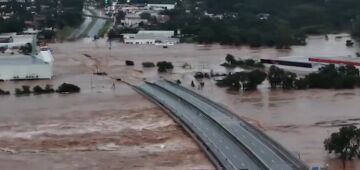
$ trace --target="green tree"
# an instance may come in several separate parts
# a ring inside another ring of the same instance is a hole
[[[174,67],[172,63],[170,62],[164,61],[159,62],[157,63],[158,71],[159,72],[166,72],[168,70],[172,70]]]
[[[60,85],[56,91],[58,93],[76,93],[80,92],[80,87],[77,86],[72,84],[64,83]]]
[[[267,74],[259,70],[255,70],[248,73],[248,79],[245,84],[245,82],[243,82],[244,86],[243,84],[245,90],[255,90],[259,84],[260,84],[266,79],[267,75]]]
[[[116,12],[115,19],[116,17],[116,22],[120,22],[121,20],[125,19],[126,13],[124,11],[120,10],[120,12],[119,10],[117,14]]]
[[[292,45],[293,40],[291,28],[288,25],[284,24],[283,25],[279,25],[277,31],[277,36],[276,40],[277,48],[286,48],[284,49],[290,48],[291,43]]]
[[[269,70],[268,75],[268,79],[271,86],[271,88],[277,88],[277,87],[282,85],[283,78],[285,73],[284,70],[283,70],[279,68],[274,65],[272,65]]]
[[[359,150],[360,142],[360,131],[356,126],[352,125],[348,126],[347,126],[340,128],[339,132],[332,133],[330,137],[326,139],[325,138],[324,144],[325,150],[329,153],[333,153],[339,156],[343,163],[343,169],[345,170],[346,166],[346,160],[350,160],[360,154]]]
[[[297,76],[295,73],[287,72],[285,72],[283,77],[282,84],[282,88],[285,89],[293,89],[295,87],[295,83]]]
[[[232,65],[236,63],[236,60],[234,56],[230,54],[227,54],[225,58],[225,59],[227,63]]]
[[[209,27],[203,27],[205,28],[201,28],[198,35],[198,41],[201,43],[211,43],[215,40],[213,38],[215,35],[215,33],[213,29]]]
[[[258,70],[253,70],[255,71],[247,72],[239,72],[232,74],[230,74],[223,79],[217,82],[217,85],[221,87],[228,87],[230,91],[231,90],[238,91],[242,86],[243,90],[255,90],[259,84],[260,84],[265,80],[267,75],[263,72]]]

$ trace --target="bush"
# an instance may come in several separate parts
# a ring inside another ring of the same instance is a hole
[[[54,90],[52,85],[47,84],[45,87],[45,92],[48,93],[53,93],[56,91]]]
[[[33,89],[34,94],[42,94],[44,90],[39,86],[35,86]]]
[[[15,89],[15,94],[18,95],[27,95],[31,93],[30,88],[29,86],[24,85],[23,84],[22,89],[18,88]]]
[[[142,63],[143,67],[148,68],[156,67],[154,66],[156,65],[152,62],[144,62]]]
[[[159,62],[157,63],[158,71],[159,72],[167,72],[165,71],[170,70],[174,68],[173,64],[170,62],[164,61]]]
[[[76,93],[80,92],[80,87],[79,87],[75,85],[66,83],[62,83],[64,84],[60,85],[56,91],[58,93]]]
[[[39,86],[35,86],[33,89],[33,93],[36,94],[43,94],[54,93],[55,91],[52,87],[52,85],[46,85],[44,89],[43,88]]]
[[[232,65],[234,65],[236,62],[236,60],[234,56],[230,54],[227,54],[225,58],[225,59],[227,63],[227,64]]]
[[[126,60],[126,65],[129,66],[134,66],[134,61]]]
[[[30,86],[24,85],[22,87],[24,95],[25,94],[30,94],[31,93],[30,88]]]
[[[15,94],[17,95],[21,95],[22,94],[22,90],[18,88],[15,88]]]

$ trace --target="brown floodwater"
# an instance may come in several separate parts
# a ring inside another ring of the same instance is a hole
[[[336,40],[332,34],[327,42],[323,36],[309,37],[307,46],[296,46],[289,50],[279,50],[271,48],[257,48],[211,45],[181,44],[165,49],[161,47],[128,45],[113,42],[111,51],[104,39],[97,42],[85,41],[50,44],[55,56],[55,76],[53,80],[36,81],[4,82],[0,83],[0,87],[13,92],[14,88],[26,84],[32,86],[50,84],[57,86],[64,82],[80,85],[82,90],[81,94],[67,95],[49,95],[16,97],[14,96],[0,97],[0,149],[6,152],[0,152],[0,164],[10,168],[21,169],[31,165],[32,159],[36,162],[51,162],[42,166],[37,166],[33,169],[87,169],[92,165],[88,162],[95,164],[92,169],[146,169],[147,166],[154,169],[165,169],[172,167],[179,169],[188,169],[193,166],[202,169],[213,169],[211,165],[193,142],[177,128],[173,129],[174,124],[164,113],[124,84],[113,81],[117,77],[134,84],[141,83],[143,79],[157,79],[161,76],[172,79],[181,79],[184,86],[189,87],[194,72],[212,69],[221,72],[229,71],[220,66],[228,52],[239,58],[275,58],[285,56],[337,56],[354,55],[359,49],[357,44],[352,48],[346,48],[345,41],[350,38],[344,34],[344,38]],[[329,165],[330,169],[339,170],[342,164],[325,152],[322,144],[324,139],[344,124],[360,124],[360,90],[314,90],[298,91],[268,90],[265,82],[257,91],[249,92],[229,93],[224,89],[216,87],[213,81],[207,80],[204,90],[198,92],[226,106],[237,114],[260,128],[310,165]],[[155,68],[143,69],[140,62],[148,61],[155,62],[164,60],[174,62],[175,68],[172,74],[158,74]],[[348,163],[349,170],[360,169],[360,162],[354,161]],[[95,76],[91,74],[96,71],[108,72],[108,76]],[[135,67],[125,66],[125,60],[135,60]],[[181,68],[186,63],[191,64],[191,69]],[[137,144],[133,137],[146,141]],[[114,159],[122,161],[109,167]],[[71,152],[59,152],[62,147]],[[112,82],[116,82],[116,88],[112,89]],[[125,133],[126,140],[119,135]],[[16,160],[21,160],[20,164],[15,165]],[[8,152],[22,153],[7,155]],[[178,146],[173,149],[164,146]],[[86,58],[84,54],[92,55]],[[158,135],[160,139],[153,137]]]

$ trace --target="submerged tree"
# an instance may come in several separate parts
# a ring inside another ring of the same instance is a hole
[[[354,158],[355,157],[359,157],[360,155],[359,149],[360,143],[360,129],[353,125],[349,125],[351,126],[347,126],[340,128],[339,132],[332,133],[330,137],[324,141],[324,144],[325,150],[329,152],[329,153],[333,153],[339,156],[339,157],[342,161],[343,165],[343,169],[345,170],[346,166],[346,160],[350,160]]]

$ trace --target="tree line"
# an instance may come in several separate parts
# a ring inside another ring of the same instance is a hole
[[[271,88],[296,89],[320,88],[321,89],[349,89],[357,87],[360,87],[360,78],[358,69],[351,65],[344,65],[337,67],[332,64],[321,67],[318,72],[311,73],[303,77],[299,77],[294,73],[286,71],[275,66],[271,66],[268,73],[268,78]]]
[[[46,27],[63,29],[66,26],[74,27],[80,24],[82,20],[82,11],[84,4],[84,0],[35,0],[33,1],[25,1],[25,3],[14,1],[7,2],[3,2],[6,6],[6,8],[1,9],[0,12],[12,12],[14,13],[11,18],[6,19],[0,18],[0,33],[7,32],[22,32],[25,26],[24,21],[33,21],[33,16],[41,16],[45,19],[38,23],[38,27],[42,28]]]
[[[232,55],[228,54],[225,58],[226,62],[227,63],[221,64],[227,67],[234,67],[239,66],[247,68],[253,71],[247,71],[234,73],[230,73],[221,80],[217,80],[217,85],[221,87],[227,87],[231,90],[237,90],[241,89],[248,90],[253,90],[266,79],[267,79],[272,89],[280,88],[285,89],[309,89],[313,88],[324,89],[349,89],[357,87],[360,87],[360,73],[358,69],[352,65],[346,65],[336,66],[332,64],[326,65],[322,67],[316,72],[314,72],[302,77],[292,72],[290,72],[273,65],[269,68],[268,72],[264,72],[264,66],[260,63],[250,59],[244,61],[239,59],[235,59]]]
[[[42,94],[61,93],[76,93],[80,92],[80,87],[77,86],[72,84],[67,83],[63,83],[55,90],[52,85],[47,84],[44,88],[38,85],[34,86],[31,90],[31,87],[26,85],[21,86],[21,88],[15,88],[15,92],[14,92],[16,96],[27,95],[33,94],[38,95]],[[0,89],[0,96],[3,95],[9,95],[12,94],[8,91]]]
[[[176,9],[168,11],[164,11],[162,14],[170,16],[170,20],[166,23],[147,26],[151,28],[166,29],[170,29],[174,30],[181,29],[183,35],[182,40],[186,42],[215,43],[238,45],[248,44],[255,47],[262,46],[270,46],[280,48],[288,48],[292,45],[302,45],[306,44],[305,37],[310,34],[323,34],[344,31],[350,32],[355,36],[360,37],[360,1],[356,0],[316,0],[312,1],[306,0],[228,0],[221,1],[215,0],[197,0],[193,1],[179,1]],[[207,13],[213,16],[205,15]]]

